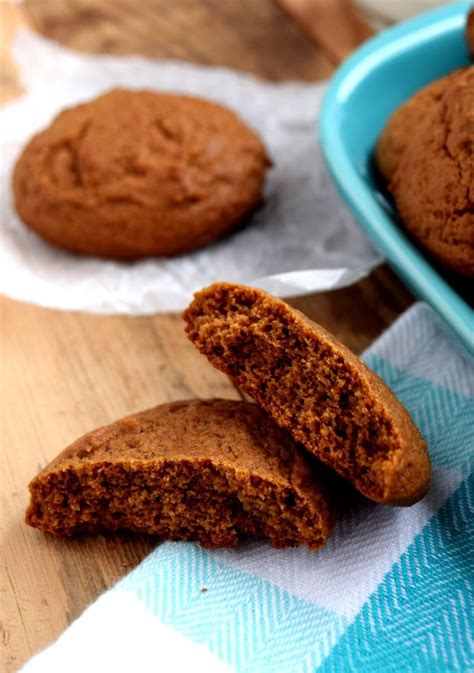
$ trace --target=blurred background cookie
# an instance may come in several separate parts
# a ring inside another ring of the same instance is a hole
[[[380,136],[376,147],[375,156],[376,163],[383,176],[387,181],[391,180],[395,173],[405,148],[413,136],[415,130],[424,119],[435,103],[439,101],[446,89],[456,76],[456,71],[431,83],[417,92],[393,113]]]
[[[418,126],[404,152],[390,187],[394,195],[397,207],[406,229],[420,241],[427,250],[448,267],[465,276],[474,277],[474,65],[466,70],[455,73],[440,100],[434,105],[423,123]]]
[[[260,205],[265,172],[270,163],[260,138],[231,111],[214,103],[192,97],[150,92],[116,89],[88,103],[63,111],[46,130],[33,137],[18,160],[14,173],[13,184],[16,208],[24,223],[50,242],[75,252],[119,259],[133,259],[146,256],[175,255],[207,244],[232,229]]]

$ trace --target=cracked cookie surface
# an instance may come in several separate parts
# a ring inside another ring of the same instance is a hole
[[[382,132],[376,145],[375,156],[376,163],[384,178],[389,181],[393,178],[406,148],[413,138],[417,128],[423,121],[435,103],[439,101],[446,89],[453,80],[457,73],[452,73],[429,84],[418,91],[392,114]]]
[[[227,400],[192,400],[164,404],[90,432],[66,449],[30,483],[31,500],[26,517],[27,524],[57,536],[68,536],[88,532],[127,530],[155,534],[164,539],[195,540],[206,546],[236,546],[244,536],[268,538],[273,546],[281,547],[305,544],[314,549],[325,543],[334,524],[335,513],[342,499],[343,489],[321,464],[315,461],[258,407],[248,402]]]
[[[458,273],[468,277],[474,277],[474,65],[462,72],[458,73],[418,129],[404,153],[390,186],[404,226],[428,251],[442,263]]]
[[[119,259],[133,259],[146,256],[173,255],[200,247],[218,238],[239,224],[260,205],[265,173],[269,163],[264,146],[258,136],[231,111],[214,103],[193,97],[151,92],[116,89],[94,100],[61,112],[47,129],[33,138],[20,156],[14,172],[13,185],[16,208],[24,223],[50,242],[75,252]]]

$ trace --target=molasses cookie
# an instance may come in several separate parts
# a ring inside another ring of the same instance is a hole
[[[176,255],[205,245],[227,233],[251,214],[261,203],[265,172],[270,163],[260,138],[231,111],[212,102],[182,95],[116,89],[92,101],[63,111],[46,130],[33,137],[20,156],[14,172],[13,185],[16,208],[25,224],[51,243],[75,252],[117,259],[134,259],[147,256]]]
[[[418,126],[430,112],[433,105],[438,102],[448,86],[454,79],[457,71],[429,84],[417,92],[393,113],[383,130],[377,143],[375,154],[376,163],[384,178],[389,182],[393,177],[399,164],[404,151],[415,135]]]
[[[430,479],[430,463],[425,443],[407,411],[381,379],[356,356],[324,329],[281,300],[255,288],[225,283],[216,283],[196,294],[194,300],[183,314],[188,337],[213,365],[228,375],[266,411],[280,426],[289,430],[295,440],[302,443],[306,449],[347,479],[365,496],[377,502],[408,506],[423,497],[428,490]]]
[[[405,150],[390,186],[404,226],[428,251],[442,263],[459,274],[474,278],[474,66],[455,74],[439,101],[434,105]]]
[[[236,546],[242,537],[268,538],[275,548],[303,544],[314,550],[325,543],[333,526],[338,498],[337,487],[325,467],[316,462],[257,406],[246,402],[222,400],[195,401],[165,404],[123,419],[85,435],[64,451],[30,483],[31,501],[25,518],[28,524],[56,536],[65,536],[102,531],[126,530],[150,533],[169,540],[196,540],[206,547]]]

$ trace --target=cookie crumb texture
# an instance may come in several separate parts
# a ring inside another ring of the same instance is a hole
[[[358,490],[373,501],[408,506],[423,497],[428,490],[430,479],[430,463],[425,443],[406,410],[376,374],[330,334],[282,301],[258,289],[225,283],[217,283],[196,294],[193,302],[183,314],[188,337],[213,365],[227,374],[262,406],[279,425],[286,429],[313,454],[355,485]]]
[[[459,274],[474,278],[474,65],[462,72],[457,73],[438,102],[434,104],[404,152],[390,187],[403,223],[408,231],[439,261]]]
[[[65,450],[30,483],[31,502],[25,515],[28,524],[58,537],[103,531],[127,530],[152,534],[168,540],[195,540],[207,547],[235,547],[243,537],[268,538],[275,548],[305,544],[314,550],[326,542],[335,521],[336,496],[334,482],[325,467],[304,456],[303,450],[260,409],[252,403],[223,400],[203,401],[185,401],[165,404],[124,419],[85,435]]]
[[[175,255],[203,246],[225,234],[246,218],[260,205],[265,172],[269,164],[264,146],[257,135],[231,111],[214,103],[192,97],[150,92],[116,89],[94,100],[62,112],[45,131],[33,137],[18,160],[14,173],[13,186],[16,208],[24,223],[51,243],[75,252],[119,259],[134,259],[146,256]]]

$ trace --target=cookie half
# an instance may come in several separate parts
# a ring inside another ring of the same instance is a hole
[[[188,337],[213,365],[231,377],[241,388],[258,402],[281,427],[285,428],[314,455],[353,483],[360,492],[374,501],[398,505],[410,505],[425,496],[430,482],[430,462],[425,443],[408,412],[381,379],[356,356],[324,329],[281,300],[255,288],[225,283],[216,283],[196,294],[194,300],[183,314]]]
[[[13,186],[16,209],[26,225],[53,244],[80,253],[118,259],[176,255],[205,245],[227,233],[245,219],[261,204],[264,179],[269,160],[260,138],[233,112],[217,104],[193,97],[152,92],[116,89],[94,100],[62,112],[46,130],[33,137],[19,158],[13,175]]]
[[[304,544],[314,550],[325,543],[334,524],[340,491],[325,467],[314,461],[256,405],[239,401],[218,400],[200,401],[195,400],[165,404],[123,419],[89,433],[67,448],[30,483],[31,502],[25,515],[28,524],[58,537],[102,531],[127,530],[155,534],[167,540],[196,540],[206,547],[235,547],[243,537],[268,538],[275,548]]]

